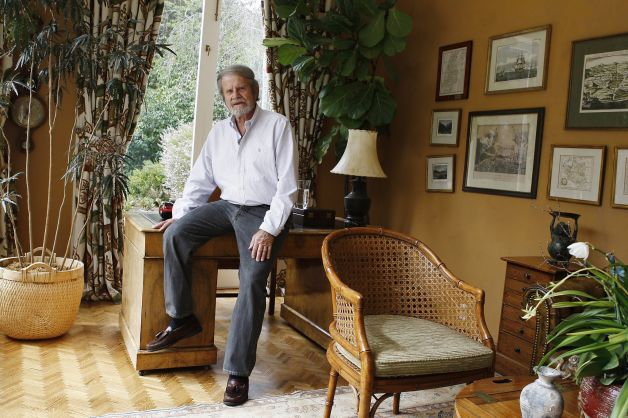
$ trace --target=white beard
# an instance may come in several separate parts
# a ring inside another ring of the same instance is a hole
[[[255,108],[255,103],[250,104],[252,105],[241,106],[243,105],[238,105],[237,107],[227,106],[232,116],[237,117],[235,118],[240,117],[249,113]]]

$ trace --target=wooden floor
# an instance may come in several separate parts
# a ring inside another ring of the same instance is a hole
[[[141,377],[132,368],[121,339],[118,324],[119,306],[106,304],[82,306],[76,323],[65,336],[45,341],[17,341],[0,334],[0,417],[78,417],[100,415],[108,413],[171,407],[194,403],[208,403],[221,402],[227,377],[222,368],[225,340],[235,298],[218,298],[217,305],[215,342],[219,350],[218,363],[208,369],[182,369],[166,372],[151,372]],[[257,350],[257,364],[251,378],[250,398],[327,387],[328,367],[324,351],[290,327],[277,315],[266,318]]]

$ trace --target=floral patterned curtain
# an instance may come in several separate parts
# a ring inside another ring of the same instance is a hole
[[[86,67],[78,70],[77,82],[78,86],[77,118],[75,131],[79,152],[82,157],[78,172],[76,212],[72,234],[78,256],[85,264],[86,285],[83,299],[120,301],[122,266],[124,181],[123,168],[124,158],[139,116],[153,56],[165,0],[124,0],[112,2],[105,0],[87,0],[92,14],[85,23],[99,40],[97,47],[90,50],[92,55]],[[141,66],[136,58],[140,58],[144,62]],[[110,59],[101,59],[105,53]],[[113,59],[112,51],[117,51]]]
[[[314,146],[321,136],[324,116],[319,112],[319,102],[318,95],[328,80],[312,77],[307,84],[300,82],[292,69],[279,63],[276,48],[267,48],[267,70],[269,74],[269,80],[270,100],[274,110],[288,117],[292,126],[294,136],[297,141],[299,153],[299,179],[314,180],[316,175],[317,163],[314,154]],[[264,0],[262,4],[264,17],[266,37],[286,37],[285,21],[277,16],[273,0]],[[320,2],[324,11],[330,10],[331,0]]]
[[[6,78],[5,72],[12,68],[13,64],[12,56],[6,53],[3,31],[3,24],[0,20],[0,120],[0,179],[6,179],[9,172],[9,162],[8,158],[9,146],[8,141],[4,134],[3,128],[8,115],[8,103],[10,99],[10,91],[6,82]],[[5,257],[11,255],[13,248],[13,231],[7,216],[2,206],[0,204],[0,257]],[[3,193],[11,186],[10,183],[3,183],[1,188]]]

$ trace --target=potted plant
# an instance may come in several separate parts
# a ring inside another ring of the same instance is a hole
[[[28,339],[53,337],[65,333],[74,322],[83,293],[85,272],[76,247],[84,240],[90,216],[84,216],[85,222],[77,221],[79,208],[91,199],[105,200],[114,194],[122,202],[127,193],[126,177],[123,173],[124,160],[114,139],[107,135],[112,124],[121,119],[129,120],[123,104],[141,102],[143,78],[137,75],[148,73],[153,50],[160,53],[165,46],[155,44],[154,39],[141,37],[125,40],[127,27],[110,20],[103,22],[103,31],[93,30],[90,23],[91,13],[89,4],[81,0],[54,0],[40,1],[6,0],[0,6],[0,27],[3,52],[1,57],[12,56],[13,68],[25,80],[21,103],[26,103],[19,114],[24,118],[26,162],[25,166],[26,200],[19,200],[13,188],[18,175],[11,173],[11,161],[0,180],[3,207],[13,225],[14,207],[20,206],[28,229],[28,243],[23,248],[17,235],[12,249],[15,256],[0,261],[0,330],[11,337]],[[45,109],[48,125],[48,167],[37,167],[47,171],[47,177],[39,172],[35,181],[47,180],[47,194],[38,198],[45,202],[45,213],[39,213],[31,205],[30,181],[33,175],[29,162],[33,127],[28,123],[33,117],[35,92],[46,89],[48,100],[37,100]],[[66,194],[69,181],[87,181],[81,177],[87,166],[92,173],[104,173],[97,189],[88,195],[76,196],[68,242],[62,243],[59,237],[61,213],[65,204],[71,200]],[[64,90],[67,86],[75,87],[78,100],[73,129],[65,141],[53,132],[62,103]],[[80,113],[83,94],[101,98],[99,116],[78,128],[76,114]],[[53,177],[53,147],[64,147],[68,157],[61,167],[67,170],[61,181]],[[5,77],[3,86],[2,115],[15,111],[16,100],[6,100],[16,93],[11,80]],[[33,216],[46,219],[39,249],[35,248],[32,224]],[[61,187],[63,194],[59,208],[52,208],[51,191]],[[109,70],[116,75],[105,85],[99,86],[98,81]],[[99,0],[93,7],[104,7],[104,0]],[[7,140],[5,149],[10,151],[11,145]],[[125,41],[112,43],[111,39]]]
[[[337,156],[342,155],[348,136],[348,129],[380,130],[392,121],[397,106],[381,74],[384,70],[392,80],[397,78],[391,58],[405,49],[407,36],[412,28],[411,17],[395,7],[396,0],[366,0],[357,2],[346,0],[337,0],[332,10],[321,14],[318,1],[306,2],[298,0],[275,0],[275,8],[279,17],[285,20],[287,37],[265,38],[264,46],[278,48],[278,59],[281,64],[291,66],[301,81],[306,82],[313,75],[317,75],[316,79],[328,81],[319,94],[321,113],[336,122],[327,135],[323,136],[315,145],[314,157],[320,163],[336,137]]]
[[[541,297],[535,306],[524,309],[524,320],[535,316],[537,308],[547,299],[565,296],[569,299],[552,303],[555,309],[577,308],[581,311],[572,314],[559,323],[549,334],[547,343],[552,347],[540,361],[540,365],[571,359],[577,360],[576,381],[580,386],[579,403],[581,410],[591,418],[605,416],[616,418],[622,418],[628,415],[628,294],[626,278],[626,265],[611,252],[605,252],[588,243],[579,242],[569,245],[570,254],[578,259],[582,267],[555,283],[550,284],[547,294]],[[565,285],[571,281],[582,277],[587,277],[597,282],[603,291],[602,296],[598,297],[581,290],[567,289]],[[608,263],[607,267],[601,268],[589,262],[590,250],[603,255]]]

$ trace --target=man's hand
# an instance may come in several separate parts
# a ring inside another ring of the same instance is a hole
[[[176,220],[171,218],[157,223],[152,226],[153,229],[157,229],[161,232],[165,231],[170,225],[176,221]]]
[[[249,248],[251,251],[251,256],[257,261],[264,261],[270,259],[273,243],[275,237],[271,234],[261,229],[253,235]]]

